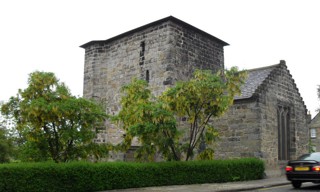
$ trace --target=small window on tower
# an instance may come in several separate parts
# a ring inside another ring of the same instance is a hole
[[[139,64],[142,65],[144,64],[145,56],[144,57],[145,51],[145,43],[143,40],[140,44],[140,55]]]
[[[149,70],[146,70],[146,81],[149,82],[150,78]]]

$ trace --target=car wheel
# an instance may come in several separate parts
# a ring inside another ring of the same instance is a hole
[[[292,181],[292,186],[295,188],[300,188],[302,184],[302,182],[300,181]]]

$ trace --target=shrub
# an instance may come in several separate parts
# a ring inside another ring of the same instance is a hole
[[[58,164],[49,162],[45,163],[27,163],[5,164],[0,165],[0,191],[47,191],[98,191],[125,188],[134,188],[151,186],[170,185],[177,185],[203,183],[214,183],[260,179],[263,177],[264,165],[262,161],[254,158],[246,158],[248,159],[226,160],[196,161],[182,162],[139,163],[113,162],[98,163],[80,162]]]

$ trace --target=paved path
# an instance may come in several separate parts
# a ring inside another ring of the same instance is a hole
[[[283,176],[281,177],[276,177],[259,180],[258,180],[239,182],[220,183],[206,184],[183,185],[165,186],[157,187],[135,188],[127,189],[109,190],[109,192],[168,192],[172,191],[177,192],[201,192],[234,191],[253,190],[258,189],[275,186],[290,184],[291,183],[285,179],[287,178]]]

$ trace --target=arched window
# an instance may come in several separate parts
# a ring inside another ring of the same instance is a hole
[[[279,160],[289,160],[290,158],[290,107],[278,106],[278,113],[277,111],[278,117],[278,156]]]

